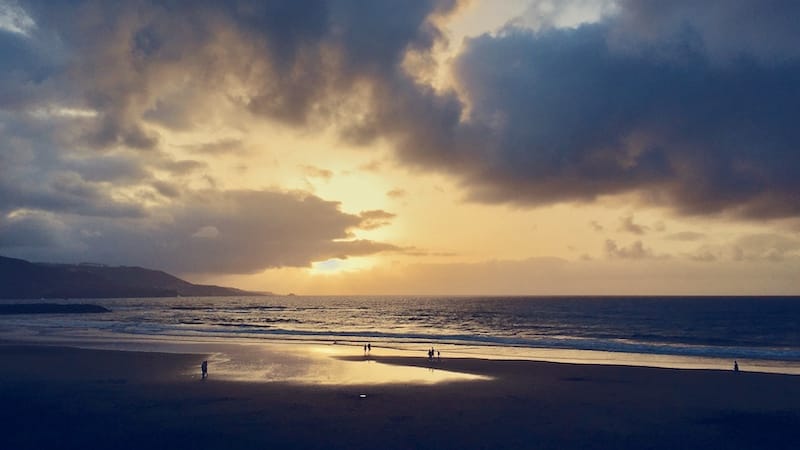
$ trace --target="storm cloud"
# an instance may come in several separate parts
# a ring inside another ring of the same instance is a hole
[[[793,174],[800,166],[800,131],[792,124],[800,111],[800,61],[792,53],[764,62],[753,48],[742,47],[736,57],[720,62],[691,22],[680,22],[681,26],[662,40],[655,37],[621,46],[616,42],[621,32],[612,18],[608,22],[536,33],[512,28],[496,36],[487,35],[471,40],[455,65],[456,74],[470,103],[469,120],[458,125],[462,132],[479,125],[486,129],[479,151],[475,152],[476,167],[464,175],[473,197],[480,201],[543,204],[564,201],[589,201],[603,195],[636,192],[652,203],[667,205],[685,214],[711,214],[728,211],[746,217],[796,216],[800,212],[799,181]]]

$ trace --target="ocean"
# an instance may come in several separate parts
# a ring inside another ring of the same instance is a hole
[[[727,368],[735,358],[744,366],[762,371],[800,373],[800,297],[472,297],[269,296],[209,298],[205,297],[69,300],[73,303],[95,303],[113,310],[109,314],[12,316],[0,317],[0,336],[44,339],[102,337],[109,338],[161,337],[173,339],[262,342],[273,340],[313,342],[360,346],[364,343],[416,352],[434,346],[449,355],[468,355],[693,368]]]

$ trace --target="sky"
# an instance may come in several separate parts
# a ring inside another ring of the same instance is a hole
[[[787,0],[561,0],[416,0],[132,1],[0,0],[0,254],[34,261],[136,265],[168,271],[191,281],[280,293],[332,295],[363,294],[431,295],[800,294],[800,26],[800,3]]]

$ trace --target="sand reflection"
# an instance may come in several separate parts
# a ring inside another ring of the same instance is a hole
[[[288,382],[306,384],[349,385],[382,384],[432,384],[457,381],[482,380],[489,379],[484,376],[443,370],[441,365],[433,364],[429,367],[415,367],[384,364],[367,357],[358,357],[345,360],[339,357],[358,356],[352,347],[321,345],[258,345],[256,346],[237,346],[212,356],[209,369],[212,378],[240,381],[261,382]]]

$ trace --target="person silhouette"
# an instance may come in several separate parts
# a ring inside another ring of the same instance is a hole
[[[437,352],[437,360],[439,360],[440,362],[441,358],[441,353],[438,349]]]
[[[371,352],[371,343],[368,343],[367,346],[367,351],[370,352]]]
[[[738,361],[735,360],[734,363],[734,369],[733,367],[734,372],[739,372],[739,368]]]
[[[207,360],[203,360],[201,364],[201,373],[202,379],[206,379],[208,375],[208,362]]]

